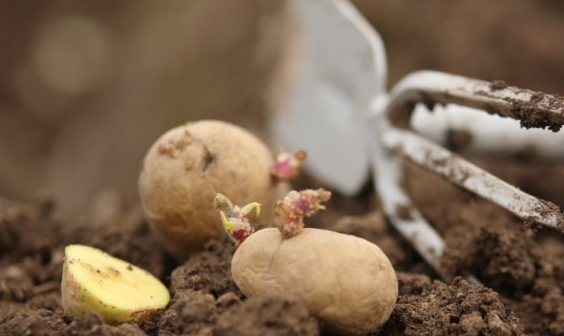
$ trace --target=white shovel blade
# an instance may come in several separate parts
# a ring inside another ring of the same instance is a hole
[[[386,62],[383,44],[379,36],[347,0],[290,0],[290,4],[295,16],[299,31],[299,49],[295,54],[294,72],[288,95],[277,108],[270,121],[272,130],[277,140],[288,150],[303,149],[309,154],[304,168],[312,173],[334,190],[346,195],[352,195],[359,191],[369,175],[369,157],[366,142],[366,118],[369,112],[369,105],[374,97],[385,93],[386,71]]]

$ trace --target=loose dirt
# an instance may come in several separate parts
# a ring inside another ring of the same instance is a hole
[[[4,201],[0,204],[0,334],[79,335],[325,335],[323,325],[310,315],[300,301],[283,295],[247,300],[230,277],[230,262],[234,249],[228,239],[209,242],[203,250],[180,262],[168,257],[152,236],[138,207],[128,209],[119,214],[120,223],[100,223],[96,217],[84,220],[76,229],[62,233],[67,224],[60,221],[55,201],[41,200],[33,204],[20,204]],[[455,278],[449,283],[444,283],[426,266],[411,248],[388,224],[382,215],[377,198],[368,187],[357,198],[334,197],[327,206],[327,210],[310,219],[310,225],[359,236],[378,244],[390,258],[398,273],[400,293],[396,307],[389,321],[372,335],[395,335],[446,334],[477,335],[564,334],[564,245],[560,236],[545,232],[534,232],[520,221],[496,206],[455,187],[427,171],[408,163],[407,183],[416,204],[445,238],[448,246],[443,263],[444,270]],[[161,278],[171,291],[172,299],[167,309],[153,320],[137,325],[107,326],[94,315],[84,320],[73,319],[62,311],[59,287],[64,246],[70,243],[82,243],[96,246],[142,267]],[[525,190],[550,199],[561,205],[564,198],[557,191],[564,186],[564,163],[540,162],[529,159],[474,156],[470,158]],[[296,187],[318,187],[316,180],[306,176],[297,181]],[[474,284],[462,278],[470,274],[476,276],[483,284]]]

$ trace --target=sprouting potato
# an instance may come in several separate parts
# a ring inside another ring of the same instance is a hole
[[[162,311],[169,303],[170,295],[167,288],[154,276],[138,267],[120,259],[113,257],[98,249],[82,245],[70,245],[65,248],[65,260],[63,266],[61,289],[63,309],[68,314],[79,317],[85,316],[91,313],[98,314],[107,324],[117,324],[127,322],[138,322],[151,319],[156,314]]]
[[[238,208],[225,201],[222,195],[215,196],[216,207],[220,212],[225,227],[239,246],[234,255],[231,267],[232,275],[236,284],[247,297],[251,297],[279,293],[288,293],[302,299],[311,314],[321,319],[331,331],[340,334],[352,334],[367,333],[375,330],[389,318],[397,300],[398,286],[395,272],[389,260],[379,247],[361,238],[326,230],[307,228],[303,230],[303,217],[323,208],[319,203],[330,198],[330,193],[321,189],[298,192],[292,191],[284,200],[277,203],[275,209],[275,228],[263,229],[253,233],[248,227],[248,221]],[[240,234],[249,230],[249,234]]]
[[[168,252],[180,259],[201,248],[208,240],[223,236],[223,230],[209,201],[218,192],[227,195],[235,201],[241,203],[256,201],[270,206],[290,189],[283,177],[292,175],[293,170],[299,169],[299,161],[291,157],[285,157],[275,163],[273,156],[267,147],[256,137],[242,128],[225,122],[210,120],[204,120],[177,127],[167,132],[159,138],[149,150],[145,158],[139,181],[139,192],[144,211],[153,232]],[[262,222],[272,220],[272,212],[266,211],[261,217]]]
[[[337,332],[348,333],[366,333],[374,330],[385,322],[391,314],[397,298],[397,281],[394,270],[384,253],[375,245],[361,238],[324,230],[307,228],[291,239],[284,239],[277,229],[269,228],[258,231],[250,236],[237,250],[232,261],[232,275],[237,285],[246,296],[251,297],[277,293],[290,293],[304,300],[311,314],[320,318]]]

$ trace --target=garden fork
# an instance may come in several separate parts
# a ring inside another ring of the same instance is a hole
[[[359,191],[371,173],[385,214],[391,224],[446,281],[449,277],[440,270],[440,259],[446,249],[444,241],[413,204],[402,183],[403,169],[401,162],[403,157],[442,176],[453,183],[495,203],[516,215],[529,225],[564,232],[564,216],[556,205],[525,193],[415,132],[412,117],[414,111],[440,111],[444,119],[457,121],[473,135],[480,136],[478,129],[494,134],[504,132],[520,139],[520,147],[536,142],[541,152],[547,151],[550,143],[564,143],[564,136],[544,131],[554,137],[546,141],[534,141],[539,135],[531,136],[519,128],[519,122],[508,123],[490,119],[485,124],[480,116],[488,117],[486,113],[518,120],[523,127],[548,128],[557,132],[564,123],[564,101],[558,97],[509,86],[499,82],[488,82],[432,71],[415,72],[402,79],[390,92],[386,92],[387,67],[384,46],[378,34],[347,0],[288,0],[299,30],[296,56],[292,59],[294,72],[293,79],[286,97],[277,105],[270,121],[274,136],[287,148],[304,148],[309,153],[305,167],[334,189],[346,195],[352,195]],[[446,127],[430,130],[436,134],[446,131]],[[422,116],[417,119],[427,121],[438,117]]]

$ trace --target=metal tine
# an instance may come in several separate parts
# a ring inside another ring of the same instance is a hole
[[[445,104],[454,104],[471,107],[504,117],[512,118],[520,121],[522,126],[526,128],[547,128],[555,132],[559,130],[564,123],[564,98],[553,95],[542,93],[494,82],[480,80],[434,71],[417,71],[407,76],[394,86],[390,94],[388,116],[393,123],[403,126],[408,123],[412,112],[414,103],[419,102],[431,105],[436,103]]]
[[[564,122],[564,103],[561,98],[512,87],[499,88],[493,83],[438,72],[422,71],[411,74],[393,88],[386,109],[386,119],[400,126],[408,125],[414,104],[420,102],[428,104],[444,104],[451,103],[483,109],[487,112],[517,119],[526,127],[548,127],[556,132]],[[378,135],[383,144],[390,150],[405,156],[417,164],[438,173],[453,183],[497,204],[524,220],[527,225],[555,230],[564,234],[564,216],[558,207],[552,203],[532,196],[518,189],[442,147],[410,131],[393,126],[389,122],[386,127],[380,127]],[[530,114],[540,114],[542,118],[535,117]]]
[[[368,137],[368,147],[371,158],[374,188],[379,196],[382,208],[388,220],[392,225],[411,245],[445,282],[450,282],[450,277],[441,270],[440,259],[443,255],[446,247],[442,238],[412,203],[408,194],[402,187],[403,172],[400,157],[386,147],[377,136]],[[374,101],[372,120],[368,127],[375,127],[372,131],[378,134],[384,129],[388,129],[392,127],[385,117],[383,113],[379,113],[385,104],[385,98]]]

